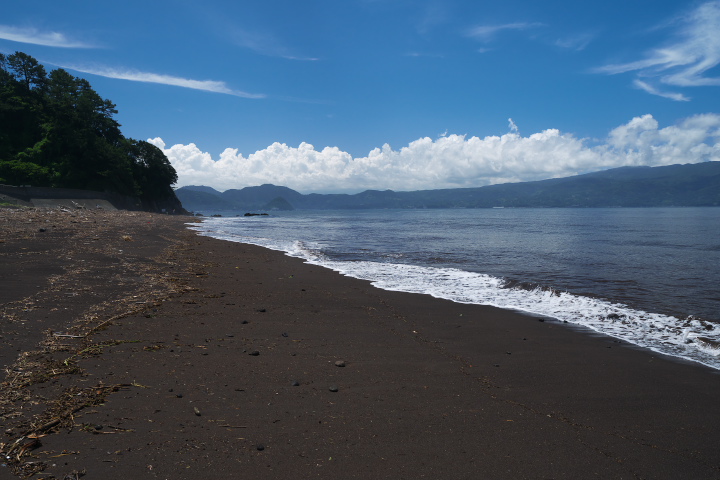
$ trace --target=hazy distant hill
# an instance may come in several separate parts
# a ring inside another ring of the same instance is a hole
[[[223,193],[211,187],[207,186],[198,186],[190,185],[192,186],[181,187],[186,191],[196,191],[216,195],[220,196]]]
[[[222,198],[221,192],[206,186],[186,186],[175,191],[177,197],[184,206],[187,205],[186,210],[195,211],[231,211],[237,208],[237,205]]]
[[[256,209],[348,209],[381,208],[479,208],[502,207],[646,207],[669,206],[720,206],[720,162],[705,162],[697,164],[675,165],[659,167],[625,167],[559,179],[496,185],[474,188],[430,190],[406,192],[368,190],[354,195],[342,194],[314,194],[304,195],[291,189],[267,184],[260,186],[220,192],[209,187],[184,187],[175,191],[186,209],[196,211],[246,211]]]

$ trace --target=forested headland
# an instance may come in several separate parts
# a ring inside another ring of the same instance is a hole
[[[47,73],[45,67],[34,58],[20,51],[10,55],[0,54],[0,184],[91,190],[124,195],[139,199],[146,206],[179,204],[172,187],[178,181],[176,172],[162,151],[150,143],[124,137],[114,116],[117,112],[116,105],[100,96],[85,79],[74,76],[60,68]]]

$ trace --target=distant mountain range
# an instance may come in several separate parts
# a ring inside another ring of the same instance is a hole
[[[473,188],[428,190],[404,192],[369,190],[356,194],[303,194],[283,186],[265,185],[221,192],[206,186],[187,186],[177,189],[175,193],[187,210],[205,213],[218,213],[305,209],[435,208],[548,207],[650,207],[673,206],[720,206],[720,161],[658,167],[625,167],[570,177],[530,182],[502,184]]]

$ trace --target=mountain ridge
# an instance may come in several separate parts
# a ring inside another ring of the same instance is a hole
[[[649,207],[672,206],[720,206],[720,162],[705,162],[701,163],[652,167],[622,167],[569,177],[526,182],[500,184],[478,187],[397,192],[392,190],[368,190],[355,194],[302,194],[287,187],[268,184],[220,192],[210,187],[200,186],[188,186],[177,189],[176,193],[186,209],[197,211],[235,211],[265,209],[281,206],[285,209],[362,209],[385,208],[466,208],[521,207],[532,208],[555,207]]]

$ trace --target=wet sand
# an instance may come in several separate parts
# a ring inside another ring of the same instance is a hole
[[[0,360],[5,370],[0,397],[2,460],[0,479],[36,472],[33,478],[133,478],[208,479],[249,478],[495,478],[499,479],[662,478],[720,478],[720,377],[715,370],[669,358],[556,322],[490,307],[458,304],[421,295],[389,292],[267,249],[197,236],[183,225],[192,218],[123,212],[36,210],[0,210],[1,337]]]

